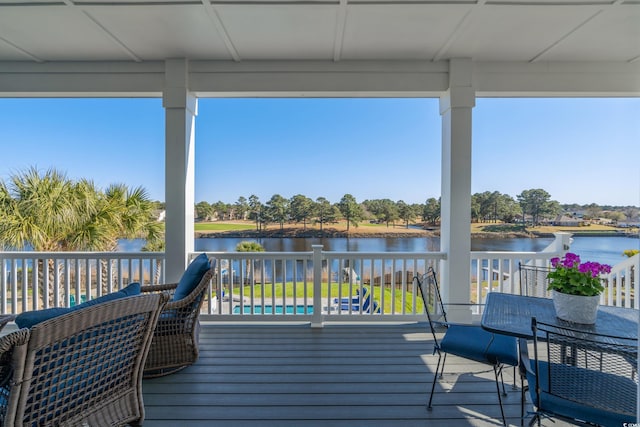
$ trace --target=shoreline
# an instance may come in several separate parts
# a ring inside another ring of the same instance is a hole
[[[195,238],[246,238],[250,239],[271,238],[413,238],[440,237],[440,230],[404,229],[400,231],[349,231],[330,228],[322,230],[316,229],[285,228],[282,230],[278,229],[262,230],[241,230],[221,231],[195,232]],[[477,239],[535,238],[545,238],[554,237],[554,233],[540,232],[472,232],[471,237]],[[624,237],[637,238],[639,234],[633,234],[621,232],[578,232],[568,231],[575,237]]]

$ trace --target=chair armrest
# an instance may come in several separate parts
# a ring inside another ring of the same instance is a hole
[[[5,325],[11,321],[15,320],[16,316],[17,315],[8,314],[10,315],[0,315],[0,332],[4,327]]]
[[[178,283],[173,283],[169,284],[147,285],[142,286],[141,289],[141,293],[156,292],[160,292],[173,290],[177,287]]]
[[[168,297],[170,303],[176,289],[179,283],[172,283],[170,284],[146,285],[141,287],[141,294],[158,293],[165,293]]]
[[[29,339],[30,333],[30,329],[24,328],[1,337],[0,338],[0,388],[6,388],[13,379],[14,381],[13,375],[14,367],[12,362],[13,352],[17,346],[26,345]]]

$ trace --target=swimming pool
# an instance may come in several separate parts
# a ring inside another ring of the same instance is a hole
[[[313,305],[274,305],[253,305],[253,314],[313,314]],[[233,314],[241,314],[241,307],[242,309],[242,314],[251,314],[252,306],[248,305],[240,306],[238,305],[233,307]]]

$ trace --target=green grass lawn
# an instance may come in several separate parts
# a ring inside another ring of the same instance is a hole
[[[251,224],[246,224],[224,223],[195,223],[195,231],[224,231],[247,230],[255,229],[255,225]]]

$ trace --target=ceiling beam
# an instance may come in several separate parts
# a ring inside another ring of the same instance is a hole
[[[471,7],[465,14],[444,43],[432,58],[433,61],[439,61],[445,58],[451,45],[453,44],[462,32],[469,24],[473,16],[477,11],[480,7],[485,6],[486,0],[478,0],[476,4]]]
[[[239,54],[229,35],[227,30],[220,17],[215,7],[210,0],[202,0],[202,3],[209,18],[218,34],[221,38],[227,50],[231,57],[234,61],[238,62],[242,59]]]
[[[448,88],[449,76],[448,61],[399,61],[395,62],[375,61],[248,61],[236,62],[230,61],[189,61],[189,89],[201,97],[332,97],[427,97],[438,96]],[[583,62],[551,63],[542,61],[537,63],[519,62],[474,62],[474,86],[479,96],[564,97],[621,96],[640,97],[640,61],[633,63]],[[30,62],[4,62],[0,70],[0,96],[63,96],[84,97],[107,96],[161,96],[164,85],[164,63],[157,61],[140,63],[102,62],[36,63]]]
[[[344,35],[346,27],[347,21],[347,8],[348,0],[340,0],[340,2],[337,11],[336,25],[334,37],[333,60],[336,62],[340,61],[342,55],[342,51],[344,39]]]

